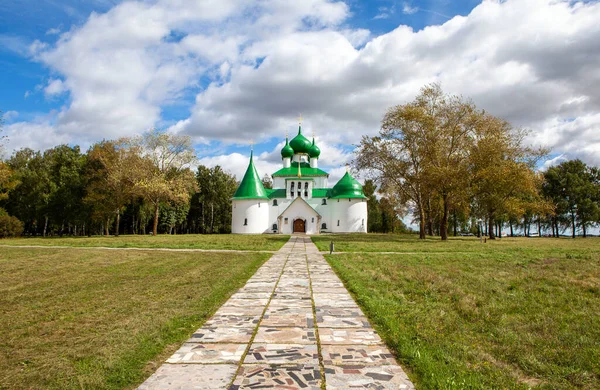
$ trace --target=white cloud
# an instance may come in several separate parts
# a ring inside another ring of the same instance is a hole
[[[404,1],[402,11],[404,14],[411,15],[419,11],[419,8],[417,7],[412,6],[410,3]]]
[[[61,33],[61,29],[59,28],[51,28],[46,31],[45,35],[57,35]]]
[[[17,111],[11,110],[4,113],[3,112],[2,119],[5,121],[10,122],[17,118],[19,115],[19,113]]]
[[[559,165],[561,163],[568,160],[568,158],[565,154],[561,154],[557,156],[546,160],[541,168],[541,171],[545,171],[549,168],[553,166]]]
[[[154,3],[130,1],[116,6],[106,14],[93,14],[83,26],[64,32],[54,46],[35,41],[30,51],[59,77],[71,100],[57,116],[52,134],[74,141],[115,137],[141,132],[163,121],[163,109],[182,98],[192,87],[198,91],[190,116],[173,125],[171,130],[191,134],[200,142],[212,140],[235,143],[282,137],[286,129],[293,129],[293,120],[300,111],[325,145],[345,145],[358,142],[362,134],[374,134],[387,107],[411,100],[425,83],[438,81],[446,91],[471,97],[479,107],[533,130],[532,143],[554,146],[556,153],[585,158],[589,162],[600,162],[598,133],[600,104],[600,3],[551,0],[485,0],[466,16],[457,16],[443,24],[416,31],[404,25],[378,37],[365,30],[349,28],[347,20],[352,11],[344,2],[321,0],[291,2],[284,0],[249,1],[172,1],[160,0]],[[417,8],[406,2],[402,11],[410,13]]]
[[[382,19],[386,19],[389,18],[389,14],[387,13],[380,13],[373,17],[374,20]]]
[[[62,81],[63,80],[57,79],[53,79],[48,82],[48,85],[44,88],[44,92],[47,97],[52,97],[50,96],[58,95],[66,91],[66,87]]]
[[[7,155],[23,148],[30,148],[36,150],[43,150],[54,147],[56,145],[69,143],[71,139],[68,135],[62,134],[58,134],[53,126],[46,122],[18,122],[5,126],[3,133],[8,137],[8,144],[4,151]]]

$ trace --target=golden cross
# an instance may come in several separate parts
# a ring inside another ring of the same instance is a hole
[[[298,119],[299,124],[301,125],[303,120],[302,115],[300,112]]]
[[[253,138],[250,142],[251,150],[252,152],[253,150],[254,142]]]

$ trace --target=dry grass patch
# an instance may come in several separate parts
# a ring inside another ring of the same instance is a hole
[[[211,253],[115,252],[95,250],[27,249],[2,248],[0,258],[0,389],[72,389],[79,388],[110,389],[132,388],[140,383],[226,300],[234,290],[240,287],[270,255],[259,253]]]

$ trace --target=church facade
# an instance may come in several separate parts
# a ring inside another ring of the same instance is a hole
[[[329,174],[318,167],[318,161],[321,153],[314,140],[310,141],[303,135],[300,125],[297,135],[289,142],[286,136],[286,144],[281,150],[282,168],[271,175],[273,180],[273,189],[265,189],[254,165],[252,152],[247,170],[239,186],[232,199],[232,233],[243,234],[277,233],[286,234],[296,233],[317,234],[324,232],[338,233],[367,232],[367,200],[362,190],[361,184],[347,172],[333,187],[329,187],[328,182]]]

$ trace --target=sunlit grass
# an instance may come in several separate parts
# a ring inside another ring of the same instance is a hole
[[[111,389],[134,388],[142,382],[196,329],[241,286],[270,255],[262,253],[194,253],[135,251],[111,252],[104,250],[36,249],[0,248],[0,389]]]
[[[392,250],[417,254],[395,254],[355,253],[327,255],[327,259],[346,284],[391,349],[410,373],[419,389],[525,389],[536,386],[546,389],[600,389],[600,240],[593,238],[572,240],[564,239],[510,239],[484,244],[478,241],[422,242],[415,238],[378,235],[373,239],[367,235],[341,236],[337,238],[342,249],[378,251]],[[325,237],[315,237],[316,242]]]
[[[275,251],[281,248],[288,240],[290,236],[284,235],[200,235],[159,235],[155,236],[147,235],[122,235],[118,237],[112,236],[74,237],[53,237],[45,238],[37,237],[0,240],[0,245],[32,245],[55,246],[94,247],[129,248],[135,247],[142,248],[202,249],[254,250],[260,250]]]

